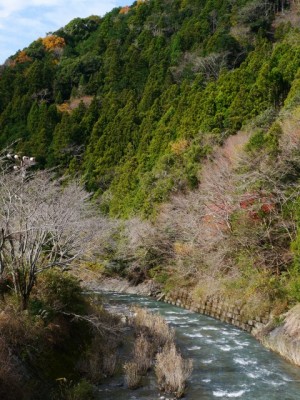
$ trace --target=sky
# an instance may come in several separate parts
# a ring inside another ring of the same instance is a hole
[[[35,0],[0,0],[0,64],[4,63],[7,58],[27,46],[32,42],[40,37],[46,36],[46,33],[54,31],[64,26],[74,18],[79,17],[84,18],[93,15],[97,15],[101,16],[115,7],[123,5],[132,4],[133,0]]]

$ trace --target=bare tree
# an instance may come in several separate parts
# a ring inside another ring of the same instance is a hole
[[[22,309],[26,309],[30,295],[38,274],[53,267],[67,268],[87,250],[91,243],[94,236],[93,227],[96,222],[88,206],[88,194],[75,182],[64,186],[56,180],[47,172],[38,172],[24,179],[21,173],[2,171],[0,178],[0,273],[2,277],[6,276],[12,279],[12,286],[18,298]]]
[[[162,264],[166,264],[173,255],[170,237],[157,226],[149,221],[144,221],[138,218],[133,218],[125,222],[121,234],[116,256],[120,259],[125,260],[130,265],[127,271],[127,276],[132,283],[137,284],[147,278],[149,270]]]
[[[256,241],[256,248],[261,250],[260,254],[261,264],[275,270],[278,274],[290,264],[292,257],[289,244],[295,239],[298,229],[298,222],[296,216],[300,191],[299,179],[300,153],[299,154],[300,139],[298,125],[298,120],[292,115],[283,123],[283,132],[279,140],[279,151],[276,157],[268,154],[264,151],[260,151],[256,155],[244,153],[241,162],[243,172],[236,176],[236,184],[241,192],[251,194],[253,201],[248,203],[247,210],[254,215],[259,215],[260,223],[251,232]],[[246,236],[243,245],[249,244],[250,236]]]

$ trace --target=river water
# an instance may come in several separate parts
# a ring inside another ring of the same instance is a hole
[[[300,400],[300,368],[293,366],[277,355],[266,349],[249,334],[236,328],[209,317],[198,314],[144,297],[124,294],[111,293],[105,295],[104,300],[115,306],[137,304],[162,315],[175,330],[177,342],[183,356],[194,360],[194,370],[189,382],[185,400],[206,400],[229,399],[233,398],[245,400]],[[102,400],[154,400],[159,398],[159,393],[155,385],[154,377],[150,377],[146,386],[134,391],[127,390],[121,379],[100,388]]]

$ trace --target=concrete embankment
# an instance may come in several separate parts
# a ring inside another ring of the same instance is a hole
[[[134,294],[138,295],[155,297],[162,292],[160,286],[151,280],[146,281],[138,285],[134,285],[130,284],[127,280],[118,278],[101,278],[93,281],[84,282],[84,285],[90,290],[107,292],[111,291],[121,293]]]
[[[242,311],[246,305],[236,301],[231,301],[227,298],[217,297],[210,297],[200,300],[195,300],[191,294],[186,290],[180,289],[167,294],[160,296],[162,301],[196,312],[207,315],[238,327],[250,333],[255,337],[266,347],[279,354],[293,364],[300,366],[300,305],[295,306],[287,313],[279,317],[272,318],[272,313],[261,315],[254,315],[250,318]]]

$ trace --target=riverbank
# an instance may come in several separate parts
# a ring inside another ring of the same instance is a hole
[[[266,400],[275,400],[282,399],[299,400],[300,384],[300,369],[287,362],[281,357],[265,348],[250,334],[235,327],[204,315],[194,313],[167,303],[158,301],[152,297],[135,295],[112,293],[107,292],[100,297],[115,306],[127,305],[129,308],[136,304],[156,314],[161,315],[176,332],[176,342],[183,356],[194,360],[194,370],[189,382],[186,395],[186,400],[197,400],[202,399],[211,400],[233,398],[239,398],[245,400]],[[150,376],[150,381],[143,387],[137,389],[133,392],[128,390],[126,385],[117,388],[112,386],[107,393],[107,387],[103,387],[103,397],[107,400],[131,400],[135,398],[141,400],[152,400],[160,398],[154,378]]]
[[[173,305],[198,313],[212,317],[221,321],[235,326],[249,333],[262,343],[266,347],[279,354],[287,360],[300,367],[300,305],[296,306],[287,313],[275,318],[272,316],[272,312],[262,315],[253,316],[249,317],[245,311],[247,305],[228,299],[218,297],[212,298],[213,297],[195,301],[192,293],[184,289],[173,290],[172,292],[164,293],[161,286],[150,280],[146,281],[139,285],[134,286],[124,279],[110,278],[103,278],[87,282],[87,286],[90,290],[103,291],[107,292],[111,291],[121,293],[149,296],[169,304]]]
[[[131,284],[125,279],[109,278],[102,278],[94,285],[90,282],[87,286],[92,290],[99,290],[107,292],[112,291],[120,293],[123,293],[148,296],[155,297],[160,296],[162,288],[152,280],[149,280],[135,286]]]

